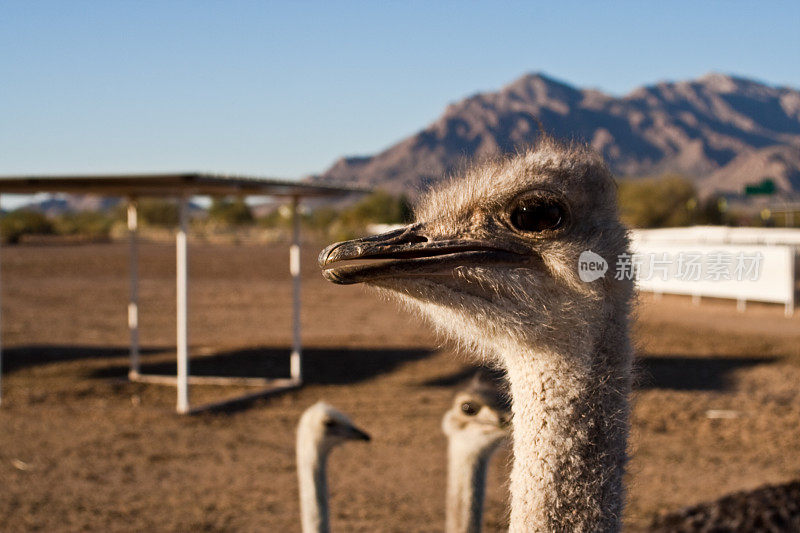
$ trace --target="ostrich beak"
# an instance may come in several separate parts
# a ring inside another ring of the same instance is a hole
[[[367,433],[359,428],[351,425],[352,426],[343,426],[343,436],[348,439],[351,440],[371,441],[371,436]]]
[[[456,267],[477,264],[518,264],[530,261],[532,253],[510,243],[500,244],[467,237],[440,238],[428,235],[423,224],[413,224],[405,227],[378,235],[332,244],[320,253],[318,261],[326,279],[336,284],[351,284],[381,279],[451,273]]]

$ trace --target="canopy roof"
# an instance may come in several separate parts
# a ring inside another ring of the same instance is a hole
[[[365,193],[364,189],[305,184],[291,181],[247,176],[214,174],[208,173],[188,172],[180,173],[97,175],[0,176],[0,193],[27,194],[46,192],[57,192],[91,194],[114,196],[165,196],[188,195],[264,195],[294,197],[313,197],[336,196],[352,193]]]

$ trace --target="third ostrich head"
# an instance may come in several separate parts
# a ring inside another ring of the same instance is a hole
[[[451,407],[445,414],[442,421],[442,428],[448,439],[448,476],[446,506],[446,533],[479,533],[482,528],[483,504],[485,498],[488,463],[493,454],[509,435],[511,413],[508,395],[500,381],[483,370],[477,373],[467,387],[457,392]]]
[[[479,371],[466,387],[457,392],[450,408],[442,419],[442,431],[451,439],[458,439],[479,452],[483,450],[492,451],[509,434],[511,418],[509,397],[497,381],[485,371]]]

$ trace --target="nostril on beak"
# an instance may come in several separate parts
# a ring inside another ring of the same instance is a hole
[[[397,238],[396,244],[417,244],[429,242],[429,238],[422,234],[424,227],[422,224],[413,224],[415,225],[407,226],[405,229]]]
[[[428,242],[428,238],[424,236],[416,234],[412,234],[404,238],[403,241],[410,244],[423,243]]]

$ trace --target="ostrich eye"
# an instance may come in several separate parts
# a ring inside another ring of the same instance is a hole
[[[335,427],[337,424],[334,420],[326,420],[324,423],[325,427],[330,429],[331,428]]]
[[[480,407],[476,403],[472,402],[464,402],[461,406],[461,411],[466,414],[470,416],[474,416],[479,411]]]
[[[563,226],[566,220],[565,210],[560,203],[552,199],[540,197],[528,197],[517,202],[512,209],[510,215],[510,222],[516,229],[526,232],[539,232],[555,230]]]

